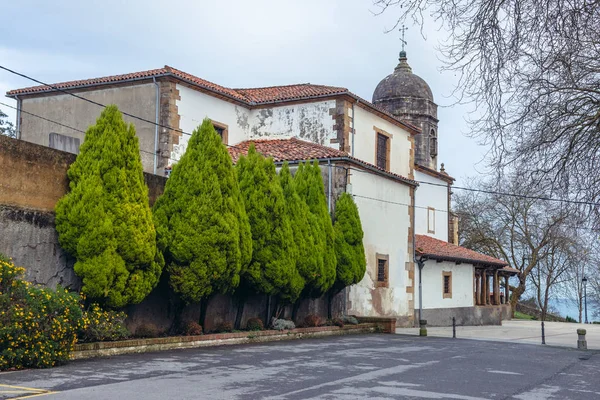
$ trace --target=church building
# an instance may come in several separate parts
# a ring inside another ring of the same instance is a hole
[[[402,50],[397,68],[374,89],[371,102],[342,87],[308,84],[242,89],[228,88],[168,66],[153,70],[11,90],[6,94],[17,101],[17,131],[18,139],[77,154],[88,126],[94,123],[101,110],[98,105],[67,94],[72,93],[100,104],[116,104],[125,114],[125,120],[135,125],[145,172],[166,175],[184,152],[191,133],[205,118],[209,118],[229,149],[234,162],[254,143],[259,152],[274,159],[278,166],[287,161],[293,167],[304,161],[317,159],[321,166],[330,213],[334,212],[336,198],[344,191],[352,194],[358,207],[363,227],[367,269],[364,280],[342,292],[343,313],[363,316],[396,317],[399,326],[413,326],[420,318],[428,320],[430,325],[449,325],[453,316],[462,324],[496,323],[510,315],[510,307],[505,304],[508,297],[508,277],[515,274],[505,262],[458,246],[458,219],[451,211],[451,193],[454,180],[438,162],[438,129],[437,108],[430,86],[410,69],[406,53]]]

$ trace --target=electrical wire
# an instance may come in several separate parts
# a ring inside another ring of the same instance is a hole
[[[543,201],[548,201],[600,207],[600,203],[587,201],[564,199],[558,199],[550,197],[526,195],[520,194],[481,189],[476,189],[457,186],[452,186],[452,189],[505,196]],[[48,87],[60,92],[101,107],[106,108],[107,106],[103,104],[72,93],[60,88],[11,69],[4,66],[0,65],[0,69]],[[141,121],[187,135],[192,135],[180,129],[158,123],[123,111],[122,114]],[[421,181],[416,181],[417,183],[443,187],[448,187],[447,185]],[[246,150],[233,145],[225,144],[227,147],[234,148],[244,151]],[[365,173],[370,173],[370,172],[352,168],[352,170]],[[154,156],[155,152],[145,152]],[[50,122],[62,125],[54,120]],[[180,161],[175,159],[168,157],[172,161]],[[70,127],[70,128],[81,132],[80,130]],[[44,117],[38,116],[40,118],[45,119]]]

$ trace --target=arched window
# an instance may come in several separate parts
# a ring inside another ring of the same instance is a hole
[[[435,130],[432,129],[430,132],[430,138],[429,136],[430,146],[430,153],[431,157],[436,157],[438,153],[438,143],[436,134]]]

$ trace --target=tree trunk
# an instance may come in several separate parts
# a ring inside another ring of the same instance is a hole
[[[299,298],[293,305],[292,310],[292,316],[291,318],[294,323],[297,323],[297,317],[298,311],[301,305],[301,303],[303,300],[303,298]]]
[[[327,298],[328,308],[328,319],[330,320],[333,318],[332,313],[332,303],[333,299],[337,293],[334,293],[334,290],[332,289],[328,291],[327,295],[328,299]]]
[[[204,330],[208,306],[210,301],[212,298],[212,296],[209,296],[201,301],[201,306],[199,323],[202,327]]]
[[[171,302],[170,306],[174,313],[174,317],[173,321],[169,330],[173,334],[177,334],[183,329],[182,324],[181,315],[185,306],[184,302],[180,300],[175,300]]]
[[[270,326],[270,320],[271,312],[270,314],[271,304],[271,295],[266,295],[266,307],[265,318],[265,322],[264,326],[266,327]]]
[[[519,277],[519,285],[513,289],[510,301],[513,316],[516,309],[516,305],[519,301],[522,294],[525,292],[526,288],[526,283],[525,279],[520,276]]]
[[[248,297],[244,294],[240,293],[237,298],[238,302],[237,309],[236,317],[234,327],[237,330],[239,330],[241,325],[241,320],[242,320],[245,303]]]

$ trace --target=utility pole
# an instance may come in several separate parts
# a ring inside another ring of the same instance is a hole
[[[584,276],[582,280],[584,289],[584,300],[585,318],[585,324],[586,324],[590,323],[588,321],[587,302],[587,277]]]

